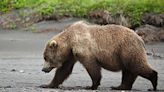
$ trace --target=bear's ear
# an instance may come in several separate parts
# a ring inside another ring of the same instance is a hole
[[[57,47],[58,45],[56,41],[54,40],[52,40],[49,44],[50,48],[52,48],[52,49]]]

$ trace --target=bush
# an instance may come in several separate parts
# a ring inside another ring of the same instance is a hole
[[[114,15],[118,13],[121,13],[128,17],[129,17],[130,21],[132,25],[139,25],[140,23],[140,16],[145,12],[151,12],[160,13],[164,13],[164,0],[1,0],[0,5],[0,12],[2,12],[4,13],[13,9],[25,8],[27,7],[32,8],[37,11],[44,15],[50,15],[54,13],[58,14],[59,15],[68,15],[78,17],[82,17],[86,15],[89,11],[97,9],[103,9],[107,10],[113,14]]]
[[[132,25],[139,25],[140,23],[140,16],[145,12],[149,12],[160,13],[164,13],[164,5],[161,4],[164,4],[164,1],[162,0],[128,0],[128,2],[126,6],[124,8],[123,13],[128,16]]]

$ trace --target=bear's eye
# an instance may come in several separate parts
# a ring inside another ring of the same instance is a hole
[[[48,58],[44,57],[44,60],[47,61],[47,59]]]

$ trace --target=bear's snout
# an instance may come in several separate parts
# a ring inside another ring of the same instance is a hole
[[[48,68],[42,68],[42,71],[46,73],[49,73],[53,68],[54,67],[50,67]]]

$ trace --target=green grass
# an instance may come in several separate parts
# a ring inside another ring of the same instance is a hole
[[[113,14],[121,13],[128,17],[129,17],[130,21],[132,25],[140,24],[140,17],[142,13],[147,12],[164,13],[164,0],[1,0],[0,5],[0,12],[3,13],[10,11],[14,9],[27,8],[32,8],[37,11],[43,15],[50,15],[54,13],[55,13],[58,15],[68,15],[78,17],[84,17],[89,11],[97,9],[103,9],[107,10]]]

